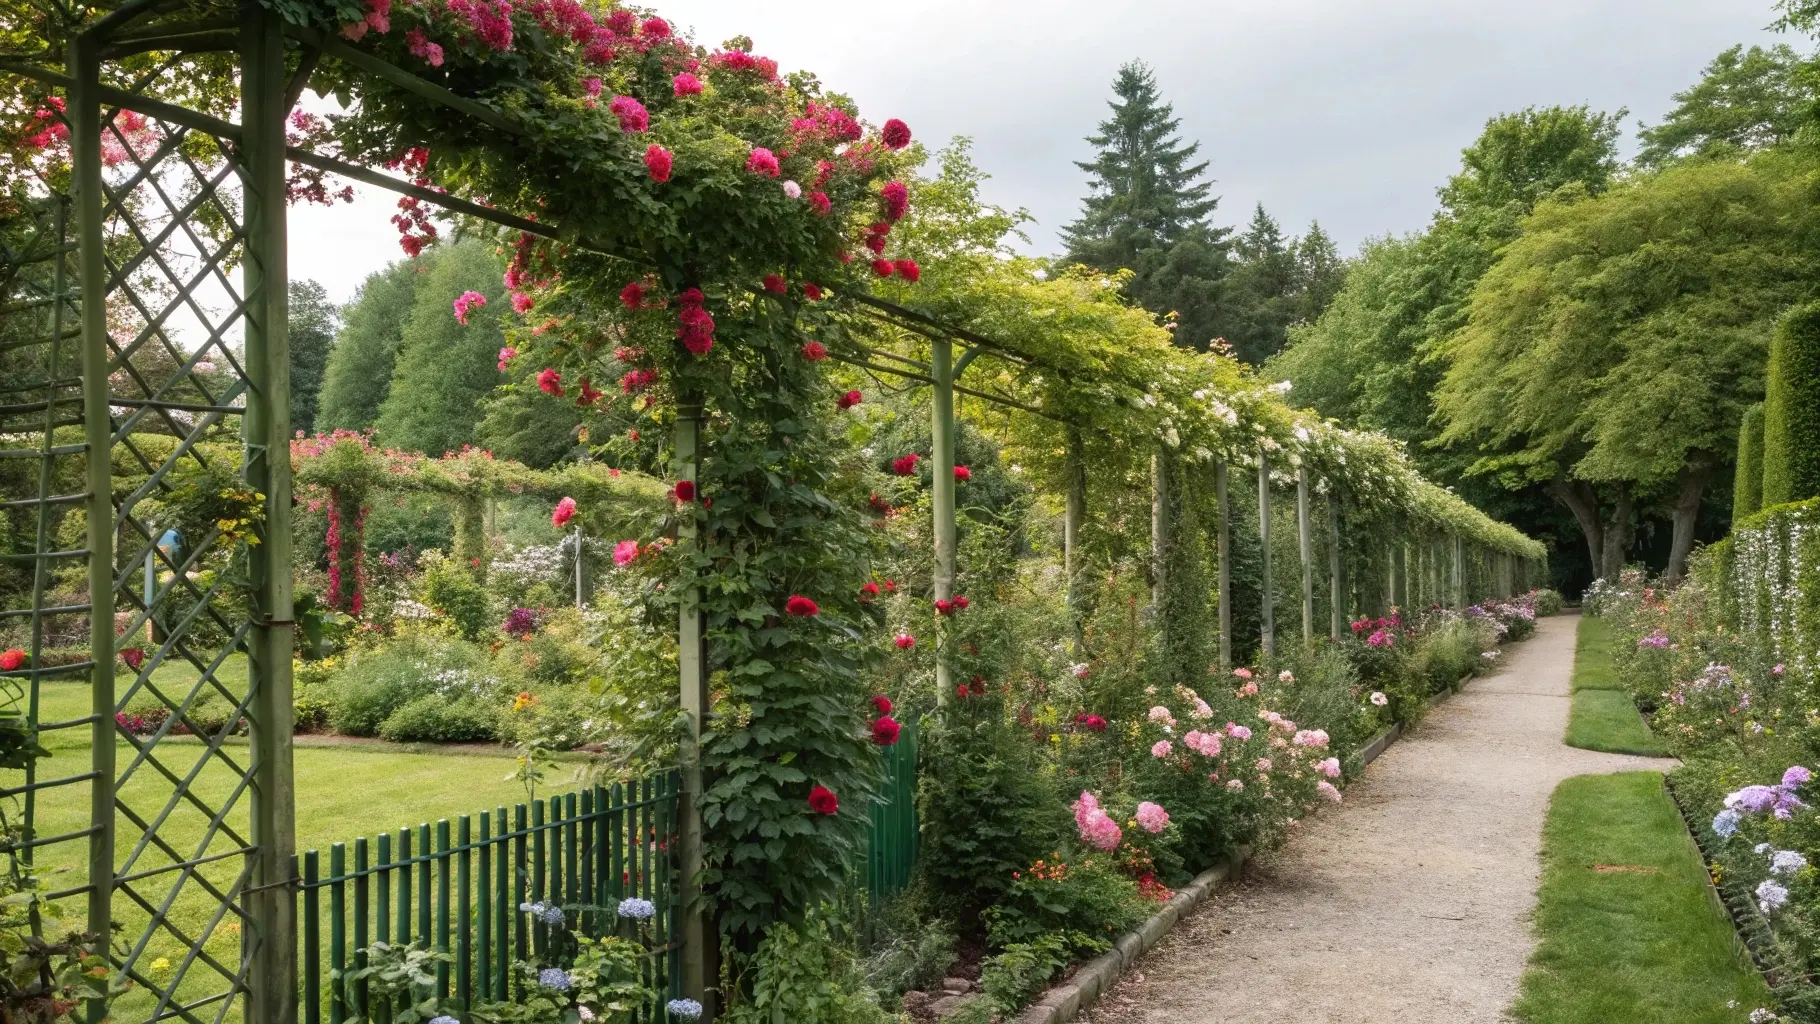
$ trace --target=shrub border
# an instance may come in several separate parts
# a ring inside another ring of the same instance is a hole
[[[1110,951],[1080,965],[1067,980],[1050,987],[1043,996],[1012,1019],[1017,1024],[1068,1024],[1083,1010],[1091,1007],[1116,984],[1121,974],[1158,943],[1180,922],[1226,885],[1241,880],[1245,864],[1252,858],[1252,847],[1243,845],[1231,856],[1200,874],[1136,929],[1121,936]],[[1403,723],[1393,723],[1351,756],[1361,771],[1404,735]],[[1429,696],[1430,709],[1444,703],[1474,678],[1470,673],[1453,685]]]

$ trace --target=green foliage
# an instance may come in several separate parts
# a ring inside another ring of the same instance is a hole
[[[798,926],[776,924],[768,930],[755,955],[741,967],[741,988],[751,993],[730,1003],[717,1018],[730,1024],[775,1024],[779,1022],[816,1022],[820,1024],[885,1024],[898,1018],[880,1008],[876,994],[867,986],[852,949],[832,935],[826,921],[814,916]]]
[[[327,684],[335,705],[329,721],[337,731],[350,735],[377,736],[398,710],[427,698],[454,704],[502,699],[512,684],[499,676],[480,649],[466,642],[424,630],[402,632],[385,646],[372,650],[357,650],[343,657],[343,664]],[[429,721],[430,714],[422,706],[412,713],[421,721]]]
[[[941,918],[929,918],[923,889],[914,887],[877,909],[875,921],[876,934],[861,965],[868,986],[887,1000],[894,1000],[906,992],[917,989],[928,990],[938,985],[955,959],[956,934],[951,924]]]
[[[1347,268],[1332,240],[1316,222],[1302,238],[1287,237],[1259,203],[1247,228],[1232,241],[1233,266],[1225,282],[1222,298],[1224,337],[1237,357],[1249,363],[1261,364],[1284,347],[1290,326],[1315,321],[1344,282]]]
[[[369,276],[344,311],[343,323],[327,360],[316,429],[367,429],[378,421],[381,406],[390,387],[405,326],[409,321],[419,284],[441,255],[434,249],[417,259],[397,261]]]
[[[535,384],[535,371],[528,367],[520,379],[488,397],[483,404],[484,416],[475,427],[476,442],[501,458],[515,460],[537,469],[546,469],[573,456],[581,449],[576,434],[584,416],[573,404],[538,390]]]
[[[397,742],[432,742],[453,743],[491,740],[497,734],[499,713],[494,703],[472,696],[450,699],[438,694],[426,694],[411,699],[391,712],[379,726],[378,733],[382,738]]]
[[[1038,861],[1028,867],[984,914],[989,945],[995,949],[1007,949],[1014,944],[1038,941],[1043,935],[1061,932],[1084,933],[1106,943],[1139,924],[1155,906],[1141,898],[1137,884],[1111,864],[1108,855],[1088,855],[1071,864],[1058,858]]]
[[[1565,601],[1562,595],[1556,590],[1544,588],[1536,591],[1534,605],[1535,613],[1538,618],[1559,614],[1564,610]]]
[[[980,984],[986,1001],[1001,1014],[1009,1015],[1026,1006],[1060,970],[1075,960],[1101,952],[1110,947],[1104,940],[1081,932],[1046,932],[1027,941],[1009,944],[998,953],[982,962]]]
[[[448,619],[465,639],[474,640],[495,623],[496,615],[488,591],[471,567],[436,553],[426,553],[419,563],[424,570],[421,580],[423,591],[423,603]]]
[[[1177,312],[1178,341],[1205,349],[1218,328],[1220,282],[1227,272],[1227,230],[1213,228],[1206,220],[1219,201],[1209,197],[1211,182],[1202,181],[1208,163],[1193,163],[1200,143],[1182,144],[1172,105],[1161,102],[1152,69],[1138,61],[1121,66],[1113,85],[1112,116],[1099,125],[1099,134],[1086,139],[1098,151],[1095,160],[1076,164],[1091,175],[1081,218],[1063,229],[1068,261],[1109,272],[1128,268],[1136,273],[1124,287],[1135,302],[1151,310]]]
[[[402,1024],[423,1024],[443,1013],[442,999],[437,995],[438,973],[454,962],[454,956],[448,952],[430,949],[425,940],[402,945],[378,941],[359,951],[365,958],[365,966],[334,971],[331,979],[339,983],[342,999],[356,1024],[371,1024],[383,1019]]]
[[[1735,467],[1734,498],[1732,521],[1737,524],[1755,513],[1763,506],[1763,457],[1765,426],[1765,411],[1763,403],[1749,407],[1744,413],[1740,427]]]
[[[288,333],[290,352],[291,418],[292,428],[308,433],[314,432],[320,397],[338,326],[339,312],[321,285],[311,280],[290,282]]]
[[[1763,461],[1762,506],[1768,507],[1820,496],[1820,303],[1809,303],[1790,310],[1776,327],[1769,355],[1768,381],[1763,417]]]
[[[1657,168],[1685,155],[1723,157],[1770,148],[1792,139],[1800,128],[1815,97],[1811,86],[1799,73],[1803,58],[1785,43],[1766,48],[1739,44],[1720,53],[1703,70],[1700,82],[1673,97],[1677,105],[1660,124],[1643,128],[1638,135],[1643,145],[1636,161],[1644,167]]]
[[[482,414],[482,401],[501,381],[497,352],[506,344],[500,321],[511,313],[500,281],[503,268],[489,245],[470,239],[447,248],[418,285],[397,353],[394,373],[376,424],[377,436],[389,446],[435,455],[473,443]],[[468,290],[484,294],[488,305],[470,311],[465,325],[457,321],[451,307],[455,300]]]

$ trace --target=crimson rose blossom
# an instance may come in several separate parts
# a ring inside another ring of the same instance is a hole
[[[809,361],[820,361],[826,358],[827,354],[825,347],[818,341],[806,341],[801,348],[802,355]]]
[[[886,121],[882,129],[882,140],[888,149],[897,150],[902,149],[910,143],[912,136],[910,130],[905,122],[895,117]]]
[[[894,265],[891,261],[882,259],[877,259],[872,261],[871,268],[875,275],[882,278],[891,277],[895,269]]]
[[[788,290],[787,284],[780,275],[774,273],[763,276],[762,283],[765,290],[779,295],[786,294]]]
[[[894,709],[894,704],[887,696],[880,694],[872,697],[871,701],[879,715],[890,715]]]
[[[786,613],[793,616],[806,617],[819,615],[819,607],[812,599],[799,595],[793,595],[786,601],[785,608]]]
[[[822,785],[818,784],[809,792],[808,801],[811,808],[817,813],[825,815],[833,815],[838,811],[839,805],[837,794]]]
[[[812,282],[806,282],[803,286],[804,297],[809,301],[820,301],[823,297],[823,290],[816,284]]]
[[[917,282],[920,278],[920,268],[914,260],[900,259],[894,265],[897,275],[913,283]]]
[[[773,178],[779,177],[780,167],[777,157],[770,149],[763,147],[756,147],[751,151],[746,166],[748,171]]]
[[[634,282],[626,285],[619,297],[622,304],[626,309],[636,311],[642,307],[644,300],[644,289],[641,284]]]
[[[892,462],[892,469],[895,474],[901,476],[908,476],[915,473],[920,455],[914,452],[899,457]]]
[[[852,390],[838,397],[836,403],[838,409],[844,411],[862,403],[862,396],[861,392],[857,390]]]
[[[958,481],[969,481],[971,475],[969,467],[962,465],[957,465],[953,467],[954,473],[954,478]]]
[[[897,721],[888,716],[883,716],[874,721],[872,725],[872,740],[876,745],[887,746],[895,744],[899,739],[901,727]]]
[[[648,112],[641,102],[632,96],[618,95],[609,103],[609,109],[617,118],[622,132],[631,133],[647,131],[649,124]]]
[[[23,650],[18,648],[12,648],[0,653],[0,671],[14,671],[18,669],[25,663],[27,656]]]
[[[889,220],[894,222],[902,219],[909,209],[909,198],[907,188],[901,181],[892,180],[880,189],[880,196],[886,204],[886,215]]]
[[[879,593],[879,588],[877,584],[869,582],[860,587],[860,600],[868,603],[874,600]]]
[[[688,72],[683,72],[676,75],[673,81],[673,92],[676,97],[692,96],[701,94],[703,90],[703,84],[697,76]]]
[[[135,672],[139,671],[144,662],[145,652],[139,648],[134,647],[121,650],[119,654],[123,662]]]
[[[561,374],[553,369],[545,368],[537,377],[538,386],[541,391],[559,397],[564,394],[561,384]]]
[[[905,633],[898,633],[894,639],[896,646],[901,650],[907,650],[912,648],[916,641],[912,635]]]
[[[673,157],[670,151],[659,145],[653,144],[647,148],[644,158],[645,165],[652,180],[659,183],[667,182],[670,178],[673,166]]]
[[[666,21],[661,18],[654,17],[642,22],[641,31],[643,35],[652,38],[667,38],[671,33],[670,27]]]
[[[573,518],[577,511],[577,504],[572,497],[564,496],[557,504],[552,513],[551,520],[554,526],[558,528],[565,527]]]
[[[675,499],[680,502],[690,502],[694,500],[696,493],[696,486],[694,482],[689,480],[682,480],[677,482],[674,488]]]
[[[824,192],[818,190],[809,193],[808,198],[809,205],[818,216],[827,216],[831,211],[831,200]]]

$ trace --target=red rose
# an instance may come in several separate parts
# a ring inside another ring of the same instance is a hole
[[[968,685],[964,683],[956,685],[956,696],[961,699],[965,699],[970,695]]]
[[[808,361],[820,361],[826,358],[827,354],[825,347],[819,342],[811,340],[804,343],[800,350],[802,354]]]
[[[765,275],[762,281],[763,286],[766,290],[776,294],[786,294],[788,289],[784,280],[780,275],[773,273]]]
[[[641,284],[634,282],[628,284],[621,292],[619,297],[623,306],[630,310],[639,310],[644,302],[644,290]]]
[[[819,615],[819,607],[812,599],[799,595],[793,595],[786,601],[785,610],[788,615],[804,617]]]
[[[972,676],[969,684],[969,688],[974,695],[983,695],[986,691],[986,685],[983,676],[977,674]]]
[[[953,466],[954,478],[958,481],[969,481],[971,475],[969,467],[961,465]]]
[[[911,132],[906,123],[899,119],[893,118],[886,121],[881,132],[882,140],[887,148],[894,150],[902,149],[910,143],[912,136]]]
[[[653,144],[648,147],[644,156],[644,163],[653,182],[664,183],[670,179],[673,166],[673,157],[670,151],[659,145]]]
[[[817,814],[830,815],[837,813],[839,806],[838,798],[835,793],[824,786],[817,784],[809,793],[808,800],[810,806]]]
[[[871,268],[875,275],[882,278],[890,277],[894,272],[895,268],[892,262],[881,258],[871,261]]]
[[[883,186],[879,193],[886,206],[886,218],[894,222],[902,219],[909,209],[909,197],[907,188],[902,182],[894,180]]]
[[[808,202],[814,212],[819,216],[827,216],[831,211],[831,201],[824,191],[812,191],[808,196]]]
[[[561,374],[553,369],[545,368],[537,377],[538,386],[541,391],[559,397],[564,394],[561,384]]]
[[[887,746],[895,744],[899,739],[901,727],[897,721],[887,715],[879,718],[872,723],[872,740],[876,745]]]
[[[0,653],[0,671],[14,671],[20,668],[26,661],[26,654],[22,649],[12,648]]]
[[[144,661],[145,654],[142,649],[134,647],[120,650],[119,655],[124,663],[135,672],[139,671]]]
[[[820,301],[823,297],[823,290],[813,282],[803,284],[803,293],[805,298],[809,301]]]
[[[880,715],[889,715],[894,709],[894,704],[889,698],[881,694],[873,696],[871,700],[875,708]]]
[[[951,601],[940,599],[934,600],[934,607],[938,615],[943,616],[948,616],[953,613],[954,607]]]
[[[681,480],[676,483],[673,494],[676,500],[680,502],[690,502],[694,500],[696,495],[696,487],[694,482],[689,480]]]
[[[860,587],[860,600],[863,602],[869,602],[875,599],[879,593],[879,588],[877,584],[869,582]]]
[[[914,260],[906,259],[901,259],[894,262],[895,270],[899,276],[913,283],[920,279],[920,268]]]
[[[857,390],[852,390],[838,397],[836,402],[837,408],[844,411],[862,403],[862,393]]]
[[[899,457],[892,462],[892,469],[895,474],[901,476],[913,475],[916,471],[920,454],[912,452]]]

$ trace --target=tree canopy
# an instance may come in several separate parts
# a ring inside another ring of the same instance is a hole
[[[510,310],[501,281],[503,266],[488,244],[470,240],[447,247],[416,289],[409,317],[404,326],[391,385],[382,404],[376,426],[379,439],[388,446],[438,455],[473,443],[483,414],[482,403],[503,380],[498,368],[500,350],[507,343],[499,320]],[[484,306],[469,308],[463,324],[454,314],[455,301],[466,292],[478,292],[486,299]]]
[[[381,405],[389,391],[397,355],[420,281],[440,257],[440,249],[433,249],[414,259],[397,261],[368,277],[343,312],[344,319],[327,362],[316,428],[360,430],[370,427],[378,420]]]
[[[339,309],[329,300],[324,287],[312,280],[292,281],[290,287],[288,328],[290,351],[291,415],[294,428],[308,433],[314,430],[320,396],[339,320]]]
[[[1757,151],[1791,140],[1805,120],[1808,106],[1815,100],[1814,92],[1799,74],[1802,58],[1786,43],[1767,48],[1753,45],[1747,52],[1741,44],[1725,50],[1706,66],[1701,80],[1690,89],[1674,94],[1677,105],[1659,125],[1645,127],[1638,133],[1643,146],[1636,159],[1641,166],[1655,168],[1679,157]]]

